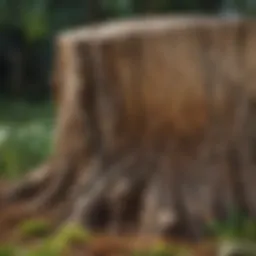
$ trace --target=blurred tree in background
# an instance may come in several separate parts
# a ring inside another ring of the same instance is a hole
[[[53,48],[54,37],[58,31],[77,26],[110,19],[136,16],[145,14],[160,13],[186,12],[209,13],[218,13],[226,3],[229,9],[230,3],[234,3],[241,13],[253,13],[255,9],[255,0],[162,0],[0,0],[0,96],[15,98],[26,98],[37,101],[46,98],[49,92],[49,81]]]

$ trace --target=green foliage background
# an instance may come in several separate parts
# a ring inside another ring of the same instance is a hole
[[[194,12],[217,13],[226,2],[230,6],[229,0],[126,0],[0,0],[0,59],[8,70],[8,75],[2,75],[0,63],[0,96],[8,96],[14,98],[27,98],[37,101],[49,96],[49,78],[53,54],[54,36],[60,31],[65,29],[98,21],[128,17],[152,13]],[[255,8],[254,0],[231,0],[242,13],[252,12]],[[18,72],[21,78],[13,82],[13,77],[17,77]],[[12,60],[21,56],[21,62]]]
[[[100,21],[105,21],[111,19],[119,19],[153,13],[186,13],[190,12],[203,13],[219,13],[222,8],[231,9],[234,4],[241,14],[255,14],[256,1],[252,0],[147,0],[0,0],[0,176],[14,178],[19,176],[45,159],[51,148],[51,139],[54,116],[51,104],[48,103],[50,88],[49,84],[52,64],[55,34],[63,30]]]

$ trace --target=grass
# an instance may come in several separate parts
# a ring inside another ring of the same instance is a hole
[[[144,250],[134,251],[131,256],[191,256],[191,254],[187,249],[172,245],[169,246],[165,245],[158,245],[156,246],[152,246],[152,248],[147,250]]]
[[[50,233],[51,227],[51,226],[47,221],[43,220],[28,220],[23,223],[20,224],[19,229],[20,232],[23,237],[44,237]]]
[[[51,139],[53,127],[53,109],[50,103],[41,103],[32,105],[26,102],[10,102],[1,100],[0,103],[0,178],[18,178],[44,160],[51,151]]]
[[[87,232],[79,226],[70,224],[60,229],[55,233],[46,237],[39,243],[31,244],[33,245],[28,247],[17,245],[11,244],[0,247],[0,256],[52,256],[69,255],[73,255],[72,248],[77,245],[85,246],[89,244],[94,239],[92,235],[88,232]],[[189,256],[191,255],[187,249],[178,247],[172,245],[168,245],[162,244],[150,245],[148,250],[142,250],[134,251],[129,254],[122,254],[129,256]],[[36,231],[41,230],[43,226],[43,230],[47,224],[39,222],[35,220],[30,220],[30,222],[22,225],[26,226],[25,231],[23,230],[24,235],[25,233],[33,234],[36,238],[38,234]],[[31,226],[32,228],[33,232],[31,233]],[[78,254],[81,255],[87,255],[85,254]]]
[[[238,211],[232,210],[230,215],[226,221],[212,223],[209,227],[212,233],[217,237],[224,240],[226,239],[233,240],[244,240],[249,241],[256,242],[256,221],[248,218]]]
[[[55,234],[47,237],[38,244],[37,243],[31,247],[27,247],[16,245],[7,245],[0,247],[0,256],[58,256],[62,255],[66,251],[73,245],[78,244],[85,244],[89,242],[90,236],[85,230],[80,227],[76,226],[66,226],[65,228],[61,229]],[[38,237],[38,232],[49,230],[46,222],[39,222],[34,220],[30,220],[29,222],[23,224],[22,230],[25,226],[25,230],[21,231],[26,235],[28,232],[30,235],[34,235],[34,237]]]

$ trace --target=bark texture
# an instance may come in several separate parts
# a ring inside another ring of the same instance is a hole
[[[48,162],[4,194],[6,201],[11,202],[22,198],[29,199],[29,206],[36,210],[64,201],[68,204],[65,218],[69,221],[77,221],[94,230],[123,233],[134,232],[141,234],[188,234],[194,237],[201,237],[210,220],[227,218],[232,210],[238,208],[251,217],[256,217],[256,146],[255,112],[256,50],[256,23],[252,20],[196,16],[198,17],[168,17],[131,20],[92,26],[63,33],[57,38],[56,47],[55,67],[53,75],[53,93],[57,106],[57,115],[54,153]]]

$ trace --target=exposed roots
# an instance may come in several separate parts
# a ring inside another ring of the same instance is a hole
[[[90,176],[90,173],[85,185],[81,186],[74,194],[75,201],[73,207],[72,206],[73,211],[68,221],[73,222],[83,223],[87,226],[89,226],[95,221],[91,221],[101,204],[105,205],[105,213],[108,212],[108,218],[103,225],[110,228],[113,231],[117,231],[115,227],[120,227],[119,220],[121,223],[124,213],[124,202],[129,202],[129,198],[134,197],[134,192],[138,190],[138,187],[143,187],[142,185],[145,180],[145,176],[152,175],[153,168],[151,163],[152,159],[148,156],[147,165],[136,151],[120,160],[115,164],[111,166],[104,166],[104,164],[98,164],[98,170],[94,170],[95,166],[91,169],[93,175]],[[102,222],[102,220],[96,220],[96,222]],[[101,217],[106,218],[106,215]]]
[[[219,217],[219,211],[224,218],[228,216],[228,212],[233,206],[243,207],[244,199],[240,200],[236,197],[238,189],[232,179],[233,172],[228,170],[234,166],[228,164],[226,158],[230,150],[238,150],[239,145],[230,142],[235,134],[242,133],[244,129],[240,129],[228,137],[225,133],[207,137],[194,153],[196,159],[181,152],[183,148],[175,147],[174,143],[166,141],[157,146],[147,148],[138,148],[125,153],[120,157],[107,161],[108,157],[94,157],[81,168],[78,164],[68,159],[60,161],[53,161],[39,168],[35,173],[29,174],[25,180],[6,190],[3,196],[5,204],[11,204],[19,201],[24,202],[28,211],[35,212],[57,208],[60,204],[65,203],[65,216],[59,220],[61,225],[69,223],[81,224],[94,231],[103,231],[113,234],[123,234],[127,233],[146,234],[170,236],[187,236],[198,239],[205,235],[205,228],[208,222]],[[175,154],[182,156],[181,161],[175,162]],[[244,159],[238,159],[241,166],[247,164]],[[222,139],[222,147],[219,147],[217,137]],[[238,168],[236,176],[243,171]]]
[[[34,179],[33,186],[37,182],[43,189],[33,190],[33,194],[29,194],[17,195],[11,198],[7,193],[8,192],[12,195],[19,192],[18,187],[11,188],[5,195],[9,204],[22,199],[28,211],[37,212],[48,209],[54,208],[59,203],[66,201],[66,220],[63,224],[72,223],[81,224],[92,230],[106,231],[113,234],[128,233],[152,233],[153,235],[164,234],[176,226],[178,219],[178,214],[175,210],[174,199],[174,192],[169,185],[170,178],[168,170],[169,166],[165,150],[153,151],[145,153],[141,148],[124,156],[117,161],[111,164],[106,164],[103,160],[97,159],[88,164],[86,172],[76,180],[74,173],[74,167],[66,164],[60,165],[57,172],[52,173],[52,177],[46,176],[41,176],[41,179]],[[156,198],[152,200],[158,204],[151,210],[156,212],[155,216],[147,221],[143,220],[151,211],[149,205],[151,203],[144,199],[149,198],[154,194],[153,187],[157,190]],[[23,181],[22,185],[29,181]],[[31,182],[31,176],[28,176]],[[159,169],[159,173],[155,171]]]
[[[196,160],[185,158],[183,163],[176,164],[170,157],[176,149],[165,142],[168,146],[155,148],[150,151],[140,148],[124,155],[108,164],[101,158],[96,157],[84,166],[85,170],[77,170],[78,166],[69,161],[55,162],[52,166],[48,164],[29,176],[21,183],[5,191],[5,203],[11,204],[20,200],[24,203],[28,212],[39,212],[55,208],[65,202],[63,210],[66,214],[58,220],[60,225],[74,223],[83,225],[87,228],[96,231],[103,231],[113,234],[123,234],[130,233],[170,236],[187,236],[198,239],[205,235],[205,229],[207,222],[215,218],[220,210],[227,216],[227,207],[234,199],[235,191],[233,187],[229,185],[230,180],[224,177],[219,170],[224,168],[214,162],[222,164],[221,158],[226,154],[217,155],[213,159],[210,152],[205,153],[204,143],[199,154],[201,158]],[[221,192],[222,198],[218,197],[218,190],[223,187],[227,190]],[[231,196],[229,199],[228,192]]]
[[[69,188],[74,182],[75,175],[76,171],[73,165],[66,161],[50,161],[37,169],[30,173],[22,180],[8,187],[2,192],[1,197],[1,202],[3,206],[9,206],[13,204],[19,203],[23,203],[29,211],[36,212],[40,212],[40,210],[44,210],[64,200],[66,196],[69,192]]]
[[[156,143],[149,144],[124,152],[114,152],[110,155],[97,154],[84,164],[69,157],[54,159],[27,176],[23,181],[11,187],[3,193],[3,201],[5,205],[21,201],[25,203],[26,209],[32,213],[55,208],[60,204],[65,203],[64,215],[59,224],[76,223],[95,231],[103,231],[114,234],[136,233],[149,234],[156,236],[162,235],[187,236],[198,239],[205,235],[207,223],[219,217],[227,218],[230,210],[235,207],[241,208],[251,215],[255,216],[253,199],[246,188],[247,179],[253,177],[250,151],[248,143],[249,137],[246,127],[248,107],[242,101],[240,107],[244,106],[244,111],[238,116],[234,114],[234,121],[239,122],[229,126],[216,121],[210,124],[212,129],[207,129],[206,134],[197,147],[191,147],[194,151],[188,151],[187,142],[178,143],[174,140],[161,140]],[[228,158],[234,151],[238,166],[234,166],[233,160]],[[244,170],[249,177],[242,176]],[[249,204],[252,208],[246,209]],[[243,183],[238,183],[240,178]],[[230,127],[234,128],[231,132]]]
[[[47,163],[30,173],[25,176],[22,180],[15,183],[8,187],[2,191],[1,199],[2,203],[7,204],[12,203],[26,199],[31,198],[37,193],[41,191],[43,188],[49,181],[51,177],[52,173],[52,168],[51,163]]]

